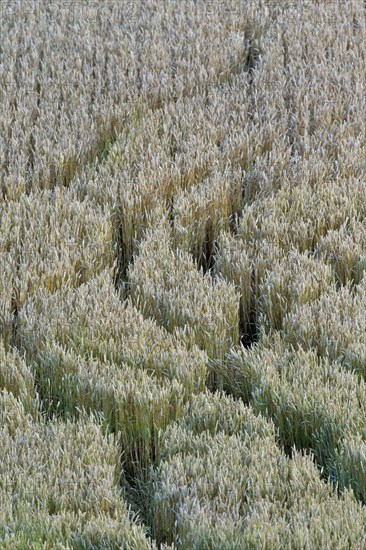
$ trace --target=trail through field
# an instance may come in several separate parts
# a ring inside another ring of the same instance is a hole
[[[71,6],[33,1],[1,7],[0,95],[3,107],[0,117],[0,428],[3,449],[0,454],[0,546],[6,548],[182,548],[361,549],[366,547],[366,369],[366,235],[365,24],[363,0],[349,0],[343,10],[333,2],[281,3],[253,1],[204,2],[200,0],[104,3],[84,1]]]

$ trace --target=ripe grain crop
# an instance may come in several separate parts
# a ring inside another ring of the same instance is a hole
[[[4,389],[0,394],[0,407],[2,452],[0,489],[2,506],[0,513],[1,523],[0,534],[3,548],[70,547],[80,547],[84,546],[110,548],[151,548],[142,528],[135,523],[122,496],[118,484],[120,469],[118,448],[111,436],[104,435],[100,425],[90,417],[76,423],[55,421],[48,424],[43,420],[34,421],[26,414],[22,402]]]
[[[169,225],[167,219],[162,219],[154,229],[148,230],[129,273],[132,300],[148,316],[154,316],[160,324],[172,333],[178,328],[185,336],[187,341],[197,345],[206,351],[209,357],[223,357],[230,348],[238,342],[238,319],[239,297],[233,286],[222,280],[213,280],[209,274],[204,274],[202,269],[198,270],[191,255],[186,251],[173,248]]]
[[[354,288],[349,284],[338,289],[335,284],[331,287],[315,301],[311,304],[306,304],[297,307],[286,319],[284,330],[284,339],[288,342],[314,348],[320,356],[326,356],[341,363],[342,367],[356,372],[360,377],[365,378],[365,309],[365,278]]]
[[[365,540],[365,534],[361,526],[365,513],[352,495],[346,494],[338,498],[330,484],[322,482],[311,457],[296,452],[290,460],[281,452],[276,443],[274,425],[239,402],[221,395],[199,395],[191,401],[182,420],[168,428],[162,436],[160,469],[152,472],[151,486],[154,520],[158,538],[178,541],[184,547],[199,548],[206,544],[214,548],[247,548],[254,544],[258,547],[330,547],[361,547]]]
[[[16,348],[7,352],[2,341],[0,341],[0,360],[1,364],[0,379],[0,387],[10,393],[21,401],[24,408],[27,413],[34,413],[37,409],[37,397],[35,389],[35,383],[33,374],[29,366]]]
[[[206,372],[207,358],[206,353],[194,345],[188,350],[184,339],[178,334],[170,334],[153,320],[145,318],[128,300],[122,303],[114,287],[111,270],[107,270],[78,288],[66,287],[52,294],[45,292],[43,288],[29,298],[19,313],[19,340],[30,361],[36,359],[38,353],[50,342],[55,342],[72,350],[83,356],[108,361],[114,364],[125,363],[136,369],[144,370],[158,378],[178,379],[183,383],[188,393],[203,390]]]
[[[364,0],[210,0],[62,1],[17,0],[0,3],[0,437],[0,547],[10,549],[203,549],[364,549],[366,545],[366,380],[366,273],[366,130],[366,10]]]
[[[232,393],[250,403],[255,411],[273,419],[278,429],[282,444],[289,450],[294,444],[297,448],[312,449],[319,463],[323,466],[326,474],[337,481],[338,462],[344,439],[348,441],[350,436],[364,438],[365,393],[365,381],[359,380],[355,374],[344,369],[340,365],[325,358],[319,358],[314,351],[295,350],[286,346],[277,333],[273,339],[256,345],[249,351],[243,349],[231,353],[224,364],[217,362],[216,367],[224,380],[224,388]],[[356,491],[364,493],[366,487],[359,482],[358,475],[347,471]]]

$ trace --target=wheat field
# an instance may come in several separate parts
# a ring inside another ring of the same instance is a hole
[[[365,550],[366,544],[366,3],[362,0],[44,0],[0,0],[0,547],[9,550],[119,549],[206,550]]]

